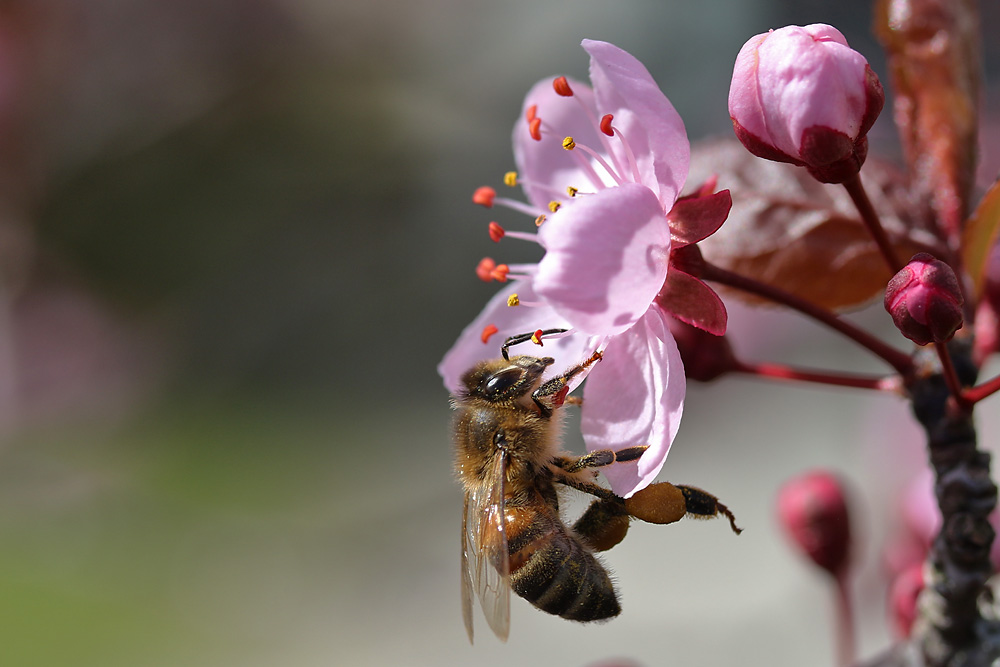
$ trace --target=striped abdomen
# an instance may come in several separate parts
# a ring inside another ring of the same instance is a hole
[[[581,621],[592,621],[610,618],[620,614],[620,607],[615,590],[605,568],[581,542],[570,532],[551,508],[540,499],[536,505],[507,508],[507,529],[510,559],[510,580],[512,590],[541,610],[572,620]]]

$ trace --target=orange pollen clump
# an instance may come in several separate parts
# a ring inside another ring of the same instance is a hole
[[[535,117],[529,121],[529,133],[532,138],[537,141],[541,141],[541,133],[540,129],[541,123],[541,118]]]
[[[542,215],[537,216],[534,222],[535,222],[536,227],[540,227],[545,221],[546,220],[546,216],[544,214],[540,214]]]
[[[543,346],[542,338],[543,332],[540,328],[532,334],[531,341],[540,347]]]
[[[569,97],[573,96],[573,92],[565,76],[559,76],[553,82],[553,88],[558,95],[565,97]]]
[[[560,206],[561,208],[561,203],[557,201],[551,201],[548,205],[550,212],[554,213],[559,210]]]
[[[473,203],[489,208],[493,207],[493,203],[496,196],[496,191],[492,188],[488,186],[483,186],[478,188],[477,188],[472,197]]]
[[[496,266],[491,273],[491,277],[499,282],[506,282],[509,271],[509,266],[505,264],[501,264]]]
[[[491,239],[495,242],[499,242],[504,236],[506,232],[503,227],[496,222],[492,220],[489,224],[489,235]]]
[[[605,135],[610,136],[614,136],[614,131],[611,125],[613,118],[613,114],[607,114],[602,117],[600,124],[600,129]]]
[[[488,324],[490,325],[485,326],[481,333],[481,340],[484,344],[488,343],[490,337],[494,335],[499,331],[498,327],[492,324]]]

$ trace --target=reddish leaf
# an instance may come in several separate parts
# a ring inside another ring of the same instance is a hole
[[[875,12],[875,29],[886,50],[895,97],[895,118],[906,155],[911,179],[918,194],[926,197],[932,202],[941,232],[954,252],[958,249],[964,222],[970,208],[970,197],[974,180],[978,117],[979,69],[979,20],[976,0],[879,0]]]
[[[728,218],[717,233],[698,244],[706,260],[727,269],[779,287],[827,308],[841,309],[859,305],[881,293],[892,275],[844,188],[820,184],[802,168],[755,158],[733,139],[694,146],[690,181],[699,182],[709,173],[719,174],[718,186],[731,190],[733,205]],[[860,173],[866,190],[899,256],[906,259],[923,250],[941,258],[945,253],[929,228],[930,210],[911,198],[899,172],[871,157]],[[738,293],[741,299],[752,302],[757,299]]]
[[[975,297],[980,294],[984,284],[988,258],[991,250],[998,241],[1000,234],[1000,180],[997,180],[986,193],[963,230],[962,247],[962,256],[963,264],[973,283]]]
[[[716,232],[726,219],[732,205],[731,195],[727,190],[712,194],[679,198],[667,214],[673,240],[681,244],[696,243]]]

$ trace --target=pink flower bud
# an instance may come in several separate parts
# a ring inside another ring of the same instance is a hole
[[[789,26],[752,37],[741,49],[736,60],[729,97],[729,110],[737,137],[751,153],[763,158],[805,166],[814,177],[823,182],[842,183],[857,174],[867,155],[867,133],[882,109],[884,94],[881,84],[863,56],[849,47],[843,35],[833,27],[821,23],[803,27]]]
[[[957,277],[950,266],[926,253],[918,253],[888,283],[884,304],[898,329],[909,339],[922,346],[932,342],[947,342],[963,324],[963,297]]]
[[[781,524],[795,545],[818,566],[835,576],[843,574],[848,561],[851,537],[848,512],[842,485],[834,475],[824,471],[816,471],[801,476],[786,483],[778,493],[778,513]]]

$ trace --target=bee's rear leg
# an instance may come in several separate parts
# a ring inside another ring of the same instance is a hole
[[[583,539],[586,544],[596,551],[606,551],[620,542],[626,535],[630,518],[625,508],[625,502],[619,497],[597,499],[593,501],[583,515],[577,520],[573,526],[574,531]]]

